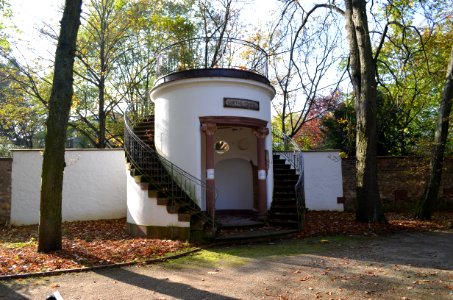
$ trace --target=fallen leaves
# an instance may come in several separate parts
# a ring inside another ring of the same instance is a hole
[[[149,259],[162,257],[166,255],[188,249],[191,245],[179,241],[139,238],[132,237],[126,232],[126,219],[108,220],[63,223],[63,249],[49,254],[37,253],[37,226],[25,226],[0,229],[0,275],[10,275],[14,274],[42,272],[61,270],[136,261],[144,261]]]
[[[125,219],[89,221],[72,222],[63,224],[63,250],[48,254],[37,253],[37,226],[26,226],[6,228],[0,228],[0,275],[5,275],[51,271],[127,262],[142,261],[154,258],[163,257],[171,253],[175,253],[190,248],[189,244],[176,241],[131,237],[127,232]],[[352,234],[373,235],[411,229],[412,230],[449,230],[453,221],[453,212],[435,213],[432,221],[421,221],[412,219],[409,215],[399,214],[387,214],[388,224],[365,224],[355,222],[354,213],[342,212],[319,212],[311,211],[306,214],[306,223],[303,230],[296,236],[300,238],[332,234]],[[304,277],[299,281],[306,281],[313,277]],[[321,238],[320,243],[329,243],[329,241]],[[394,269],[399,270],[399,266],[395,264]],[[344,259],[343,264],[347,265],[348,261]],[[301,272],[296,270],[296,274]]]
[[[434,214],[432,220],[427,221],[415,220],[409,214],[397,213],[387,213],[386,216],[388,220],[388,224],[372,223],[362,223],[356,222],[354,213],[350,212],[313,211],[312,211],[306,212],[306,222],[303,229],[297,236],[301,238],[312,236],[336,234],[355,234],[369,236],[374,236],[385,233],[389,233],[404,230],[449,230],[453,221],[453,212],[438,212]]]

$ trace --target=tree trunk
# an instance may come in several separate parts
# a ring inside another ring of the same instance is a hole
[[[442,102],[439,111],[437,126],[435,134],[430,165],[430,177],[423,197],[417,207],[415,217],[423,220],[427,220],[431,219],[433,208],[437,200],[441,182],[444,152],[448,134],[449,122],[449,118],[451,113],[453,98],[453,47],[452,47],[450,59],[447,71],[446,81],[442,97]]]
[[[42,178],[40,212],[39,235],[38,252],[48,252],[61,249],[62,241],[61,225],[62,219],[62,197],[63,175],[65,164],[64,158],[66,137],[66,132],[73,92],[73,68],[76,45],[77,34],[80,23],[81,6],[82,0],[66,0],[56,52],[54,69],[53,84],[49,104],[49,115],[47,121],[47,134],[45,140],[45,146],[42,171]]]
[[[106,144],[106,122],[105,101],[105,79],[102,75],[99,84],[99,110],[98,114],[99,122],[99,133],[98,137],[97,148],[105,148]]]
[[[376,158],[377,150],[377,141],[376,126],[377,112],[376,101],[377,95],[376,90],[375,67],[372,52],[372,48],[369,34],[366,11],[366,0],[345,0],[345,14],[347,35],[349,43],[350,53],[350,62],[351,78],[354,89],[355,99],[355,107],[357,120],[356,147],[356,157],[357,161],[356,168],[356,196],[357,200],[356,215],[357,221],[364,222],[384,222],[386,221],[379,195],[377,176],[377,162]]]

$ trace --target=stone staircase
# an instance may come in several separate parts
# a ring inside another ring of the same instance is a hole
[[[299,177],[289,164],[286,164],[286,160],[280,158],[280,156],[273,154],[274,189],[273,200],[269,211],[268,220],[271,225],[284,227],[295,228],[299,227],[299,220],[296,196],[295,187]]]
[[[145,118],[133,128],[134,133],[144,142],[153,149],[155,149],[154,140],[154,133],[155,129],[154,120],[154,115],[150,115]]]
[[[134,179],[136,183],[139,183],[142,190],[148,190],[149,197],[156,197],[158,205],[165,206],[168,213],[178,215],[178,221],[185,222],[190,222],[190,239],[198,241],[211,237],[215,231],[212,220],[207,216],[179,186],[159,159],[156,159],[156,153],[142,152],[140,159],[143,161],[148,161],[148,168],[143,168],[139,169],[129,162],[130,160],[128,156],[128,167],[130,174]],[[154,139],[154,116],[147,116],[134,126],[133,131],[138,138],[153,150],[155,150]],[[176,232],[176,237],[180,235]],[[165,233],[160,233],[165,236]]]
[[[164,205],[168,214],[177,214],[177,220],[183,222],[190,222],[190,240],[198,241],[216,238],[226,240],[243,239],[288,234],[296,232],[299,225],[298,220],[295,186],[299,177],[294,170],[277,155],[273,156],[274,166],[274,198],[268,216],[268,222],[250,222],[250,218],[246,218],[239,216],[233,216],[239,219],[234,226],[223,225],[220,218],[216,223],[199,208],[194,202],[178,185],[163,164],[160,159],[156,159],[154,140],[154,116],[147,116],[137,123],[132,129],[137,138],[150,148],[150,152],[144,151],[140,152],[139,160],[147,161],[146,168],[136,168],[132,163],[128,164],[130,174],[143,191],[147,190],[148,196],[157,198],[157,205]],[[171,238],[185,235],[185,233],[156,233],[155,236],[167,236]]]

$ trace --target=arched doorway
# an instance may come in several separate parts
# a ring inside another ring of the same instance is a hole
[[[245,117],[219,116],[206,116],[199,117],[202,131],[204,134],[204,166],[206,173],[206,182],[207,186],[206,195],[206,210],[211,216],[215,216],[215,212],[219,207],[216,197],[215,190],[218,177],[218,172],[215,160],[215,150],[218,143],[220,150],[227,145],[228,141],[220,140],[216,141],[217,131],[230,127],[232,131],[236,128],[247,128],[251,131],[249,135],[255,139],[255,147],[254,156],[250,159],[254,161],[255,170],[250,173],[247,181],[251,187],[252,192],[250,198],[252,203],[249,207],[256,209],[258,216],[263,216],[267,213],[266,192],[266,184],[268,163],[266,161],[265,139],[269,132],[267,125],[267,121],[263,120]],[[238,140],[237,147],[241,148],[242,142]],[[255,185],[256,197],[254,196],[253,189]],[[240,158],[236,156],[228,159]],[[247,170],[253,169],[251,165]],[[254,198],[256,200],[255,205],[253,205]],[[223,167],[231,172],[228,167]]]

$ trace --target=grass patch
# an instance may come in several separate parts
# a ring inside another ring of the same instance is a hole
[[[221,246],[200,251],[191,255],[167,262],[166,266],[170,268],[179,268],[199,266],[200,267],[236,266],[247,264],[247,263],[253,260],[263,258],[278,258],[284,256],[289,256],[303,254],[320,254],[332,249],[344,246],[350,246],[355,245],[368,238],[361,236],[349,236],[340,235],[336,236],[328,236],[307,238],[302,240],[298,239],[287,240],[279,240],[274,242],[239,245]]]
[[[185,267],[189,267],[193,268],[194,266],[203,267],[216,267],[220,265],[235,266],[243,265],[250,261],[250,259],[245,258],[230,254],[215,250],[201,250],[199,252],[173,260],[168,261],[165,263],[166,267],[176,269],[180,269]]]
[[[239,256],[241,257],[255,259],[276,256],[274,257],[295,255],[302,254],[319,254],[339,246],[354,244],[364,239],[366,237],[354,236],[347,236],[339,235],[337,236],[329,236],[313,237],[304,239],[280,240],[269,243],[252,244],[226,247],[219,248],[214,250],[235,256]]]
[[[37,245],[37,241],[33,238],[32,237],[29,241],[25,242],[1,242],[0,245],[6,248],[11,249],[19,249],[33,246]]]

